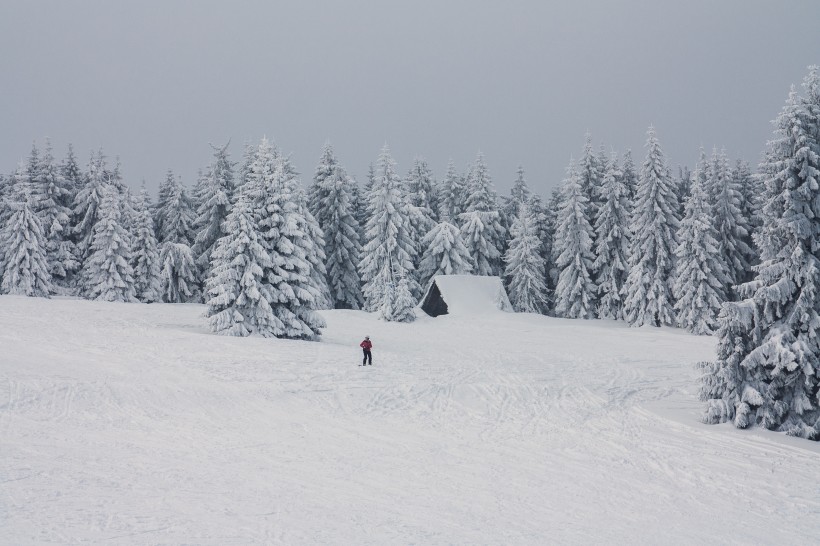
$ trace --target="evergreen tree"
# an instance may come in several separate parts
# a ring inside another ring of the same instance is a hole
[[[549,205],[544,203],[540,195],[532,194],[529,199],[528,207],[531,223],[540,242],[539,253],[543,259],[544,267],[543,278],[547,287],[548,307],[547,311],[551,312],[554,306],[553,299],[554,290],[557,283],[557,270],[553,273],[554,268],[553,251],[556,223],[556,213]]]
[[[159,258],[160,270],[160,297],[163,302],[170,303],[177,303],[198,302],[200,298],[198,286],[198,272],[193,252],[187,244],[168,241],[162,244]]]
[[[436,182],[426,161],[420,157],[416,157],[410,170],[407,176],[408,195],[410,204],[418,209],[424,219],[424,229],[423,236],[438,222],[438,198]]]
[[[583,194],[587,199],[588,205],[587,205],[589,221],[594,225],[597,214],[601,181],[602,175],[602,171],[593,149],[591,133],[586,133],[585,138],[585,142],[581,159],[578,168]]]
[[[155,220],[157,237],[160,243],[172,242],[190,245],[194,239],[194,224],[196,219],[191,200],[186,191],[181,179],[176,177],[170,169],[167,174],[165,182],[160,189],[159,199],[156,205]]]
[[[820,78],[814,66],[804,82],[805,94],[802,98],[793,88],[784,108],[776,121],[776,138],[770,143],[761,172],[765,174],[766,203],[763,209],[764,223],[756,238],[762,256],[755,280],[741,288],[741,293],[750,297],[739,302],[724,305],[720,318],[717,361],[703,365],[704,374],[700,398],[708,402],[704,420],[713,423],[731,420],[739,429],[755,425],[814,440],[820,439],[820,406],[818,402],[820,358],[820,344],[816,333],[820,325],[820,292],[819,234],[820,230]]]
[[[214,158],[205,175],[202,179],[202,184],[197,211],[197,218],[195,222],[196,234],[193,249],[197,264],[201,271],[207,271],[210,266],[211,254],[218,239],[225,235],[222,229],[222,225],[230,211],[234,186],[234,164],[230,160],[228,152],[229,143],[222,147],[212,147],[214,151]]]
[[[444,180],[442,181],[439,196],[439,218],[446,221],[455,222],[465,210],[466,188],[463,179],[458,173],[452,160],[450,160],[447,169]]]
[[[501,224],[496,195],[482,154],[480,152],[471,171],[468,184],[467,211],[459,216],[463,239],[474,261],[474,274],[485,276],[496,276],[501,275],[503,262],[503,251],[505,240],[505,230]]]
[[[96,154],[92,153],[88,167],[87,174],[81,187],[75,196],[73,210],[74,219],[73,226],[74,238],[77,248],[78,255],[81,259],[83,266],[91,252],[91,246],[94,235],[94,229],[100,215],[100,204],[107,187],[111,186],[111,174],[107,167],[106,160],[101,149]],[[119,225],[119,218],[116,224]]]
[[[274,314],[269,302],[274,300],[270,285],[265,280],[264,271],[272,269],[273,265],[255,221],[250,199],[246,192],[240,191],[235,204],[225,221],[224,234],[217,242],[212,253],[212,260],[209,277],[206,282],[207,306],[206,316],[211,330],[221,335],[246,336],[254,332],[266,337],[285,330],[285,326]]]
[[[69,143],[67,155],[60,166],[60,171],[65,183],[65,187],[72,197],[76,194],[83,185],[84,181],[84,175],[75,156],[72,144]]]
[[[468,274],[473,270],[472,259],[468,250],[464,244],[459,228],[447,221],[441,221],[426,236],[424,240],[424,252],[420,262],[419,275],[423,286],[427,286],[434,275],[447,275]]]
[[[85,295],[90,299],[107,301],[130,302],[135,301],[136,297],[133,270],[130,264],[132,257],[127,233],[120,224],[121,212],[120,196],[115,187],[108,186],[103,188],[98,210],[99,217],[93,228],[93,236],[89,249],[89,256],[83,265],[83,286]]]
[[[632,160],[631,150],[627,150],[624,154],[623,166],[621,170],[623,182],[628,191],[629,200],[630,204],[635,202],[637,195],[638,179],[633,159]]]
[[[629,221],[632,205],[629,200],[629,193],[618,164],[617,157],[614,153],[608,162],[602,181],[601,192],[602,199],[595,226],[595,238],[594,253],[596,257],[593,266],[598,292],[598,316],[602,318],[619,319],[623,318],[623,287],[627,278],[630,235]]]
[[[360,277],[356,266],[360,260],[361,248],[359,224],[354,215],[356,211],[356,184],[339,164],[334,155],[332,147],[329,143],[324,146],[321,159],[314,176],[314,182],[309,195],[310,209],[324,235],[324,251],[326,258],[327,283],[329,288],[333,307],[340,309],[359,309],[363,303]]]
[[[556,262],[560,272],[555,294],[556,313],[560,316],[568,318],[595,318],[595,297],[597,289],[591,277],[594,258],[592,250],[594,232],[589,220],[588,201],[584,189],[582,179],[572,160],[568,169],[568,177],[562,186],[561,205],[557,218],[558,223],[555,239]]]
[[[677,261],[673,289],[677,301],[675,305],[678,325],[698,335],[712,334],[717,325],[717,318],[720,307],[725,300],[726,272],[716,238],[716,232],[712,225],[712,211],[706,190],[699,176],[696,172],[690,195],[687,199],[685,216],[681,222],[677,234],[678,245],[676,251]]]
[[[394,297],[386,299],[386,303],[381,312],[381,317],[383,320],[406,323],[413,322],[416,318],[415,312],[416,300],[411,292],[410,283],[406,276],[401,276],[395,288],[391,289],[394,293]]]
[[[545,261],[541,253],[541,242],[537,235],[536,226],[531,217],[526,201],[520,203],[518,216],[511,230],[513,237],[505,256],[506,267],[505,273],[508,283],[508,289],[512,305],[517,312],[538,313],[545,313],[549,305],[548,290],[545,280]]]
[[[52,290],[51,282],[46,255],[46,241],[39,218],[26,200],[10,204],[11,214],[6,224],[0,231],[0,247],[3,251],[0,291],[6,294],[13,294],[37,297],[48,297]]]
[[[735,186],[739,192],[740,202],[740,216],[747,222],[749,233],[744,239],[745,244],[750,248],[753,254],[750,257],[750,264],[755,266],[758,261],[758,257],[754,248],[753,235],[760,224],[759,213],[758,200],[763,194],[765,188],[758,188],[756,177],[752,175],[750,167],[748,163],[742,160],[738,159],[733,171],[733,178]],[[751,269],[745,279],[739,280],[739,282],[746,282],[751,280]]]
[[[133,238],[131,265],[134,272],[136,298],[140,301],[147,303],[160,301],[161,286],[160,281],[160,259],[157,241],[155,236],[153,219],[150,210],[150,200],[144,183],[135,205],[136,216],[134,237]]]
[[[411,294],[420,292],[420,288],[415,280],[406,276],[412,271],[416,248],[411,239],[411,228],[407,210],[407,202],[402,190],[402,184],[396,172],[395,163],[390,154],[389,148],[385,145],[381,152],[374,178],[373,185],[368,196],[368,219],[365,230],[366,242],[360,267],[361,278],[364,283],[365,309],[369,311],[376,311],[391,305],[395,297],[396,280],[406,277]],[[389,320],[391,314],[387,313],[385,317]]]
[[[324,296],[321,286],[317,286],[314,260],[321,261],[325,257],[319,253],[320,247],[311,238],[312,227],[308,225],[306,199],[299,191],[295,173],[288,158],[282,157],[264,137],[256,150],[244,188],[249,194],[255,222],[261,234],[261,241],[271,260],[271,266],[263,269],[266,283],[270,284],[269,303],[275,319],[271,324],[272,330],[259,333],[266,336],[313,340],[319,336],[325,323],[315,310],[322,302]]]
[[[725,290],[727,294],[733,293],[732,287],[745,279],[751,270],[750,262],[754,259],[754,252],[747,243],[751,230],[748,219],[743,216],[741,191],[728,166],[728,161],[725,152],[718,155],[716,150],[713,154],[710,185],[712,198],[713,216],[720,252],[726,271],[726,285]]]
[[[626,320],[633,326],[651,325],[655,326],[675,324],[673,295],[670,288],[674,264],[675,236],[679,223],[677,197],[654,127],[649,126],[647,142],[647,156],[642,166],[637,196],[631,222],[634,234],[630,247],[630,266],[625,288],[624,312]]]

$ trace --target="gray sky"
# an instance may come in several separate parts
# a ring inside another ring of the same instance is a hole
[[[562,179],[570,155],[579,156],[585,133],[620,152],[630,146],[637,161],[641,160],[647,125],[654,124],[671,165],[695,163],[699,145],[726,147],[731,157],[743,157],[755,164],[792,83],[800,83],[809,64],[820,63],[820,2],[813,0],[770,1],[754,0],[581,2],[444,0],[288,2],[169,1],[0,1],[0,171],[9,173],[29,151],[33,140],[49,136],[60,159],[70,141],[84,164],[90,150],[102,145],[109,156],[120,156],[126,181],[137,187],[143,178],[152,190],[170,167],[192,185],[197,169],[210,161],[209,142],[223,143],[232,138],[233,159],[239,159],[242,143],[266,135],[292,156],[306,183],[311,178],[324,141],[330,140],[346,169],[363,182],[369,164],[387,141],[404,175],[415,155],[425,156],[440,180],[450,157],[462,171],[481,149],[499,191],[506,193],[521,163],[531,186],[542,194]]]

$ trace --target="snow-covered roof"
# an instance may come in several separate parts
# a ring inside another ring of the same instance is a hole
[[[435,283],[447,307],[447,314],[464,316],[500,312],[512,312],[512,307],[500,278],[495,276],[451,275],[437,275],[432,279],[422,300],[422,305],[426,300]]]

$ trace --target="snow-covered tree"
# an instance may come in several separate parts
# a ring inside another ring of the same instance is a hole
[[[390,303],[395,297],[396,282],[401,278],[406,278],[411,293],[420,293],[420,288],[416,280],[408,275],[412,272],[416,249],[411,238],[411,229],[407,207],[407,202],[402,190],[402,184],[396,172],[396,165],[390,154],[389,148],[385,145],[381,152],[375,172],[373,185],[368,196],[368,219],[365,230],[366,241],[360,266],[360,274],[364,283],[365,309],[369,311],[376,311],[384,308],[385,303]]]
[[[273,265],[255,221],[250,199],[246,192],[240,191],[235,204],[225,221],[224,233],[213,249],[210,273],[206,282],[207,316],[210,329],[217,334],[235,336],[246,336],[253,333],[268,337],[286,329],[281,320],[275,317],[269,302],[274,300],[270,285],[265,280],[265,270],[270,270]]]
[[[385,299],[385,303],[380,312],[380,316],[383,320],[406,323],[413,322],[416,318],[415,312],[416,300],[411,291],[409,282],[406,276],[401,276],[395,288],[390,288],[390,291],[394,292],[394,297]]]
[[[509,198],[506,201],[504,208],[504,216],[510,220],[510,226],[519,216],[519,211],[522,204],[528,203],[532,194],[525,180],[523,167],[519,166],[516,172],[517,176],[511,189]]]
[[[466,200],[467,190],[465,181],[457,171],[452,160],[450,159],[444,179],[440,185],[439,194],[439,219],[454,222],[458,219],[461,214],[466,211]]]
[[[602,169],[597,157],[593,149],[592,141],[592,137],[590,133],[585,133],[585,142],[581,158],[578,168],[583,194],[588,199],[587,212],[590,222],[594,225],[597,215],[602,174]]]
[[[472,259],[462,239],[460,230],[453,224],[446,221],[441,221],[427,235],[424,240],[424,250],[419,269],[419,276],[422,282],[422,286],[426,286],[434,275],[445,275],[468,274],[473,270]]]
[[[557,229],[555,239],[555,250],[557,254],[557,266],[560,272],[555,293],[555,306],[557,315],[568,318],[594,318],[597,288],[591,277],[594,258],[592,250],[594,232],[589,219],[589,203],[584,191],[583,182],[573,160],[568,168],[568,177],[563,183],[560,209],[557,216]]]
[[[437,185],[432,173],[426,161],[420,157],[416,157],[411,168],[408,173],[407,180],[408,197],[410,204],[419,210],[424,220],[424,228],[427,230],[422,233],[422,237],[438,222],[438,198]]]
[[[324,147],[320,161],[315,172],[313,185],[309,194],[310,209],[324,236],[324,249],[327,280],[333,307],[341,309],[359,309],[362,305],[361,283],[357,267],[361,255],[360,227],[355,217],[357,192],[356,184],[347,174],[335,157],[332,147],[329,143]]]
[[[317,284],[316,263],[324,259],[319,244],[312,240],[312,226],[308,225],[306,199],[299,188],[296,174],[287,157],[282,157],[264,137],[256,150],[243,190],[248,192],[256,224],[261,234],[261,241],[271,260],[271,265],[264,268],[265,282],[270,285],[269,302],[275,319],[272,324],[273,330],[262,335],[298,339],[316,340],[325,324],[324,320],[314,311],[324,298],[323,287]]]
[[[755,253],[750,259],[751,265],[755,265],[758,261],[757,253],[754,248],[753,238],[753,234],[762,222],[759,217],[760,211],[760,207],[759,202],[765,192],[765,188],[758,185],[758,177],[752,174],[751,169],[748,163],[738,158],[733,173],[734,183],[740,194],[740,205],[741,217],[745,219],[748,223],[748,228],[750,232],[744,241],[747,245]],[[751,280],[751,269],[748,276],[741,281],[744,282]]]
[[[136,300],[135,285],[132,267],[130,263],[132,257],[128,234],[120,224],[121,212],[120,193],[112,186],[107,186],[102,189],[102,194],[98,209],[99,219],[94,225],[93,236],[89,249],[90,255],[83,265],[82,275],[84,294],[90,299],[108,301],[131,302]]]
[[[750,297],[738,302],[725,304],[720,315],[717,361],[703,365],[704,373],[700,396],[708,402],[704,420],[710,423],[732,421],[739,429],[755,425],[814,440],[820,440],[820,379],[820,340],[816,334],[820,326],[820,239],[820,86],[817,67],[812,67],[804,82],[805,96],[799,96],[794,88],[776,122],[776,137],[769,145],[762,172],[766,174],[766,203],[763,209],[764,223],[756,239],[762,255],[755,280],[741,288],[741,294]]]
[[[90,254],[92,241],[94,237],[94,229],[99,217],[101,201],[107,187],[111,186],[111,174],[101,149],[96,154],[92,153],[89,163],[86,176],[74,199],[73,213],[74,217],[73,225],[74,239],[77,246],[77,250],[83,264]]]
[[[137,198],[135,208],[136,216],[132,241],[132,254],[131,263],[134,273],[136,298],[143,303],[159,302],[161,289],[160,278],[160,259],[157,241],[155,236],[153,219],[150,210],[150,199],[144,184]]]
[[[595,225],[595,242],[594,247],[595,261],[593,265],[598,291],[598,316],[602,318],[623,319],[623,289],[628,273],[628,265],[630,234],[629,224],[632,204],[629,200],[629,191],[623,180],[616,155],[613,153],[606,166],[601,187],[601,202]]]
[[[3,251],[0,291],[6,294],[13,294],[37,297],[49,297],[52,288],[46,253],[46,237],[44,236],[40,219],[26,200],[10,204],[12,213],[6,224],[0,231],[0,247]]]
[[[169,241],[162,244],[159,258],[160,270],[160,297],[163,302],[172,303],[198,302],[200,298],[198,283],[198,270],[192,250],[187,244]]]
[[[214,151],[214,158],[203,177],[200,192],[198,196],[199,203],[195,224],[196,234],[194,244],[192,248],[198,265],[201,271],[207,271],[210,266],[211,253],[217,240],[226,234],[222,231],[222,224],[230,211],[234,186],[234,163],[230,160],[228,150],[229,143],[222,147],[212,147]]]
[[[747,243],[751,229],[748,218],[743,217],[742,207],[742,195],[737,183],[730,170],[725,152],[718,154],[716,149],[712,157],[709,182],[714,225],[716,229],[720,253],[726,269],[726,284],[725,289],[727,294],[733,293],[732,286],[744,281],[751,269],[750,263],[754,258],[754,252]]]
[[[512,239],[505,255],[506,266],[505,271],[511,303],[516,311],[531,313],[545,313],[549,306],[549,292],[546,283],[544,258],[541,254],[542,245],[528,207],[526,201],[519,203],[518,215],[511,229]]]
[[[654,128],[650,126],[646,145],[647,155],[641,169],[638,190],[631,221],[633,234],[630,246],[630,266],[625,288],[624,314],[627,321],[634,326],[650,325],[655,326],[675,324],[674,299],[671,288],[676,242],[676,232],[679,225],[677,195]]]
[[[60,171],[65,183],[65,187],[69,192],[72,197],[79,191],[83,184],[84,175],[75,155],[72,144],[69,143],[67,154],[60,166]]]
[[[161,187],[158,201],[155,210],[155,220],[157,237],[160,243],[172,242],[184,244],[188,247],[193,242],[195,234],[194,226],[196,218],[191,201],[180,178],[175,176],[169,169],[164,183]]]
[[[678,325],[698,335],[712,334],[717,326],[717,318],[721,305],[726,299],[726,271],[716,238],[716,233],[712,224],[712,211],[702,179],[696,171],[685,209],[685,216],[681,221],[677,234],[678,245],[676,251],[677,260],[674,280],[673,291],[677,300],[675,304]]]
[[[474,275],[492,276],[501,275],[503,267],[503,251],[505,240],[505,231],[502,225],[495,191],[484,160],[483,154],[479,153],[475,163],[470,173],[468,184],[467,211],[459,215],[463,240],[474,261]]]
[[[634,204],[637,196],[638,178],[634,162],[631,154],[631,150],[628,149],[624,154],[623,164],[621,170],[623,182],[624,186],[628,189],[629,201]]]

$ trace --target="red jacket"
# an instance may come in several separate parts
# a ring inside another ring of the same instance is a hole
[[[366,339],[360,343],[360,347],[364,349],[370,350],[372,347],[372,342],[369,340]]]

